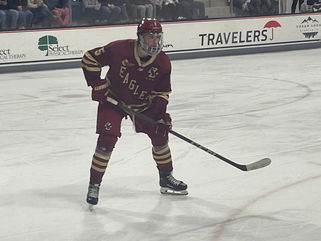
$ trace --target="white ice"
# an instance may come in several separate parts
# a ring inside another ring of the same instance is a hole
[[[321,72],[320,63],[321,49],[311,50],[173,61],[172,86],[169,109],[173,119],[174,130],[238,163],[250,163],[268,156],[273,161],[270,166],[250,172],[243,172],[213,156],[173,136],[169,139],[174,161],[174,175],[188,184],[189,196],[164,196],[159,193],[158,174],[152,157],[149,139],[142,134],[135,134],[129,120],[124,121],[121,138],[117,144],[103,181],[99,204],[92,213],[85,203],[91,160],[97,137],[95,133],[96,103],[90,100],[90,89],[86,86],[81,69],[74,69],[6,74],[0,74],[0,218],[0,241],[7,241],[272,241],[321,241]]]

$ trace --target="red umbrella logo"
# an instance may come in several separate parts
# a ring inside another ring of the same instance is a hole
[[[270,40],[273,40],[274,36],[274,28],[281,27],[280,23],[276,21],[273,20],[268,22],[264,25],[264,28],[272,28],[272,38],[271,36]]]

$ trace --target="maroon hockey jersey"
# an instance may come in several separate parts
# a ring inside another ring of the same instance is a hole
[[[150,107],[152,102],[162,103],[160,107],[165,109],[168,102],[168,97],[171,90],[170,76],[171,74],[171,64],[169,58],[164,52],[160,52],[158,55],[151,57],[148,61],[144,62],[138,57],[138,45],[137,40],[131,39],[114,41],[103,47],[93,49],[86,52],[82,60],[82,66],[88,86],[94,85],[94,82],[101,79],[101,71],[103,66],[110,66],[105,79],[110,83],[109,92],[110,95],[129,106],[136,111],[143,111]]]

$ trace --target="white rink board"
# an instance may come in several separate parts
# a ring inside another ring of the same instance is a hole
[[[279,16],[244,18],[214,19],[205,21],[177,22],[163,23],[164,37],[164,50],[169,54],[192,53],[221,50],[230,50],[245,48],[256,48],[279,45],[302,44],[316,42],[320,42],[321,36],[321,13],[316,14],[286,15]],[[0,68],[14,65],[74,61],[80,59],[86,50],[99,46],[104,45],[114,40],[136,37],[136,24],[134,25],[120,25],[96,27],[60,29],[50,30],[41,30],[6,32],[0,32]]]

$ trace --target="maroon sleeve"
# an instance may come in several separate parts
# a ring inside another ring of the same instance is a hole
[[[111,43],[103,47],[94,48],[94,49],[87,51],[84,55],[82,59],[82,67],[85,78],[88,86],[95,86],[97,82],[101,81],[101,73],[102,67],[110,65],[112,61],[113,57],[112,51],[112,47],[114,44],[114,42]]]

